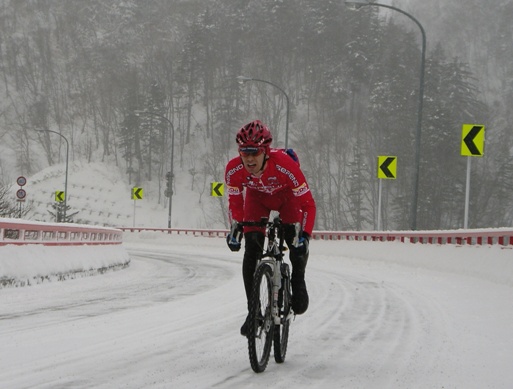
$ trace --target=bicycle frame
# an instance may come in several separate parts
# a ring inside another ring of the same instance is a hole
[[[261,259],[257,264],[257,269],[262,263],[271,267],[273,276],[273,305],[272,316],[276,325],[282,324],[280,319],[278,301],[279,291],[282,286],[282,272],[281,270],[284,259],[284,252],[286,249],[284,246],[284,238],[283,225],[279,219],[276,217],[272,223],[266,222],[267,231],[266,235],[268,239],[267,247]]]

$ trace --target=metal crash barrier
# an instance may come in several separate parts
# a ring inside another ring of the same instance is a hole
[[[18,219],[10,219],[0,218],[0,246],[11,245],[16,245],[39,244],[50,246],[81,245],[109,245],[122,244],[123,231],[113,228],[81,225],[57,223],[44,223],[21,221]]]
[[[322,240],[374,241],[389,242],[395,241],[406,243],[437,244],[474,245],[492,245],[513,246],[513,229],[500,229],[458,230],[430,231],[385,231],[381,232],[371,231],[313,231],[312,238]],[[225,237],[228,232],[226,229],[198,229],[164,228],[126,227],[120,227],[119,230],[130,232],[137,232],[148,231],[161,232],[169,234],[188,235],[208,237]]]

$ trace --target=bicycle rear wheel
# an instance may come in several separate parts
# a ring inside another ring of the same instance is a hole
[[[248,330],[248,347],[250,363],[253,370],[258,373],[263,372],[266,368],[269,360],[272,343],[274,324],[271,311],[272,307],[272,269],[266,264],[258,267],[255,273],[253,287],[252,296],[249,308],[249,314],[250,324]]]
[[[274,358],[277,363],[283,363],[285,360],[287,349],[289,333],[290,321],[289,315],[290,313],[290,300],[291,302],[289,269],[287,264],[283,264],[282,275],[284,276],[282,279],[282,287],[279,292],[278,301],[278,306],[280,318],[280,325],[275,326],[274,331]]]

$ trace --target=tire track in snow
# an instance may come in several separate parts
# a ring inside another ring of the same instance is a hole
[[[373,269],[355,269],[351,266],[346,268],[335,266],[328,270],[310,267],[311,309],[297,325],[297,329],[289,349],[291,354],[298,348],[302,351],[300,356],[290,356],[291,361],[302,359],[297,384],[307,379],[315,379],[328,383],[333,382],[333,376],[346,377],[340,381],[340,387],[365,384],[361,387],[398,387],[398,379],[408,383],[402,387],[413,387],[411,379],[419,373],[442,367],[437,366],[437,356],[450,351],[450,345],[440,340],[440,333],[446,333],[445,314],[429,297],[384,278],[382,273]],[[313,354],[307,351],[320,349],[325,351]]]

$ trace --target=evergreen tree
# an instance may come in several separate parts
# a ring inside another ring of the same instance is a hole
[[[50,204],[53,211],[48,210],[49,214],[54,218],[56,223],[74,223],[74,218],[79,212],[77,211],[70,214],[71,207],[63,202],[58,202]]]

